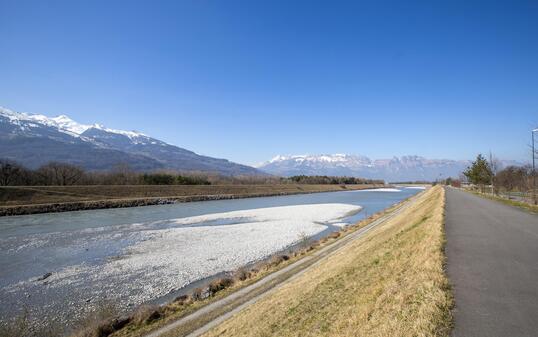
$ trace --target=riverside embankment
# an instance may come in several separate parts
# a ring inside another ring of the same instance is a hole
[[[258,261],[299,242],[304,238],[330,233],[390,206],[418,192],[412,189],[372,189],[362,191],[349,191],[229,200],[222,200],[142,207],[28,215],[0,218],[0,266],[5,273],[0,278],[0,296],[6,305],[0,313],[2,320],[16,316],[24,308],[31,308],[30,315],[37,325],[55,321],[65,325],[69,316],[72,322],[105,301],[114,301],[124,311],[142,303],[175,293],[193,282]]]
[[[5,216],[101,209],[133,207],[170,204],[186,202],[248,198],[314,193],[368,189],[386,187],[382,185],[361,184],[347,185],[314,185],[292,184],[268,185],[168,185],[161,186],[155,185],[118,185],[96,186],[24,186],[0,187],[0,216]]]

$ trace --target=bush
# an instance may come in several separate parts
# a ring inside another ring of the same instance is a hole
[[[132,320],[134,324],[138,325],[147,324],[152,322],[160,318],[161,318],[161,308],[156,305],[149,305],[145,304],[138,307],[133,315]]]
[[[182,305],[187,304],[191,302],[191,297],[188,295],[183,295],[176,297],[173,302]]]
[[[113,303],[107,302],[99,302],[94,310],[88,314],[77,324],[78,328],[76,332],[72,335],[75,337],[106,337],[115,331],[118,314],[118,309]]]
[[[333,232],[327,237],[334,239],[335,239],[341,236],[341,233],[339,232]]]
[[[251,271],[244,269],[246,268],[241,268],[234,273],[234,278],[240,281],[244,281],[252,277],[253,275]]]
[[[320,246],[320,242],[319,241],[315,241],[317,242],[314,242],[308,247],[306,251],[311,251],[315,249]]]
[[[176,178],[176,183],[180,185],[211,185],[211,183],[206,179],[202,177],[198,177],[192,176],[194,177],[178,175]]]
[[[268,267],[277,266],[283,262],[289,260],[289,256],[287,255],[276,255],[271,258],[267,265]]]
[[[151,174],[143,174],[141,178],[143,184],[154,185],[173,185],[175,181],[175,177],[174,176],[170,174],[160,173],[153,173]]]
[[[201,288],[195,288],[192,293],[192,299],[196,301],[204,299],[203,298],[203,289]]]
[[[234,281],[232,278],[226,277],[227,278],[222,278],[212,281],[209,286],[209,295],[213,295],[220,291],[225,289],[233,285]]]

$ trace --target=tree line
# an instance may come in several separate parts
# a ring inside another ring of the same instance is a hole
[[[384,184],[383,180],[368,179],[362,178],[342,176],[321,176],[317,175],[313,176],[299,175],[297,176],[293,176],[288,178],[290,181],[301,184]]]
[[[483,155],[479,154],[476,159],[463,173],[464,178],[470,183],[474,185],[484,192],[487,186],[493,187],[493,192],[497,194],[505,192],[506,193],[518,192],[527,193],[533,189],[533,171],[531,165],[519,166],[509,166],[500,170],[498,164],[493,160],[488,162]]]
[[[377,180],[349,177],[317,176],[296,176],[288,178],[271,176],[225,176],[204,172],[178,172],[170,171],[148,172],[138,172],[131,169],[126,165],[120,164],[108,171],[87,171],[76,165],[59,162],[50,162],[36,169],[29,169],[18,163],[7,159],[0,159],[0,186],[59,186],[82,185],[223,185],[286,184],[290,183],[309,184],[383,184],[383,180]]]

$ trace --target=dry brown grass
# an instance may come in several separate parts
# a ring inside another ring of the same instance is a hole
[[[156,305],[152,305],[146,304],[138,307],[132,316],[132,322],[135,324],[140,325],[149,323],[161,317],[161,308]]]
[[[444,272],[444,236],[443,232],[444,190],[436,186],[420,196],[416,203],[398,215],[347,246],[291,282],[280,288],[271,295],[260,300],[211,331],[205,336],[446,336],[450,333],[452,299],[447,279]]]
[[[244,196],[262,194],[283,194],[349,190],[370,188],[375,185],[313,185],[291,184],[264,185],[107,185],[101,186],[97,185],[83,186],[40,186],[0,187],[0,206],[30,205],[39,204],[105,200],[114,199],[151,198],[167,198],[193,196],[220,195],[231,195]]]
[[[306,239],[303,245],[299,245],[296,250],[291,252],[287,255],[277,254],[265,261],[261,262],[249,267],[244,267],[239,269],[233,273],[231,278],[233,282],[225,281],[226,287],[212,294],[207,287],[197,288],[192,291],[190,295],[179,296],[173,301],[161,307],[161,318],[147,323],[143,322],[136,322],[132,320],[122,329],[113,333],[111,336],[118,337],[140,337],[153,330],[193,312],[208,304],[223,298],[240,289],[247,286],[272,273],[308,255],[315,250],[333,242],[339,238],[327,238],[320,241],[313,241]],[[372,215],[368,218],[361,221],[352,226],[348,226],[341,231],[343,233],[339,237],[344,236],[367,225],[378,218],[395,210],[399,205],[395,205],[387,209]]]
[[[481,193],[477,191],[469,190],[465,190],[467,191],[474,194],[491,200],[498,201],[511,206],[517,207],[532,213],[538,213],[538,205],[534,205],[530,203],[523,201],[508,199],[504,197],[496,195],[492,195],[487,193]]]
[[[119,330],[129,322],[132,319],[128,317],[119,317],[117,306],[110,302],[103,302],[98,304],[94,311],[90,313],[75,325],[79,327],[70,337],[104,337],[108,336],[115,331]]]
[[[328,238],[336,239],[337,238],[341,236],[341,233],[339,232],[331,232],[333,233],[329,234]]]
[[[223,278],[219,278],[210,282],[210,283],[208,287],[209,294],[214,295],[218,292],[230,287],[234,284],[234,279],[229,277],[225,277]]]

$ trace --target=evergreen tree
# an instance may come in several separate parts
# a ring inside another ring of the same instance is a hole
[[[468,181],[473,184],[481,186],[482,190],[484,185],[491,183],[491,180],[493,175],[492,170],[490,165],[484,157],[480,153],[476,159],[471,166],[466,169],[463,173],[467,177]]]

